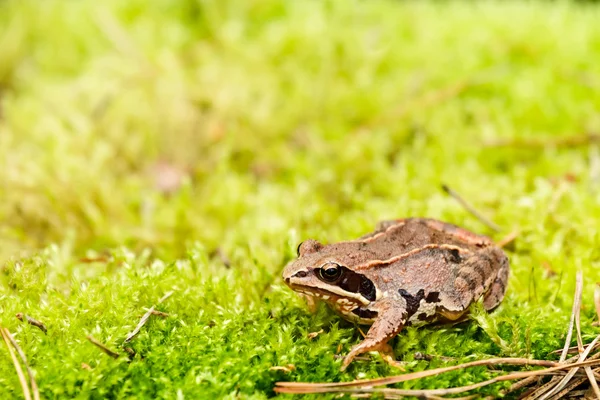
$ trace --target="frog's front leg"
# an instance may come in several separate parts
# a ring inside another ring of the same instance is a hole
[[[377,308],[378,316],[369,330],[364,340],[360,343],[354,346],[344,359],[341,370],[345,370],[355,357],[363,353],[371,351],[378,351],[382,353],[389,353],[387,342],[397,335],[403,328],[408,318],[408,315],[403,304],[393,304],[391,300],[385,299]],[[383,357],[390,363],[392,357]]]

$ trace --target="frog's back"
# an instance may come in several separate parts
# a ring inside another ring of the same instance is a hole
[[[471,302],[486,294],[486,309],[494,308],[502,300],[508,275],[508,261],[505,254],[486,236],[476,234],[450,224],[431,219],[407,219],[405,220],[384,222],[379,231],[362,239],[371,253],[380,255],[379,259],[373,258],[370,263],[357,266],[357,270],[363,272],[371,279],[377,282],[377,286],[389,294],[399,292],[403,297],[410,296],[416,298],[421,294],[426,303],[434,303],[454,312],[449,318],[454,319],[469,307]]]
[[[454,246],[472,251],[476,251],[492,244],[491,240],[485,236],[472,233],[453,225],[430,219],[418,218],[407,219],[382,222],[377,231],[358,240],[364,249],[376,254],[392,257],[420,250],[428,246],[434,247],[441,244],[450,247]]]

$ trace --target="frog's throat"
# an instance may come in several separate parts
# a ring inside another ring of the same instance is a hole
[[[357,307],[361,305],[365,306],[370,304],[372,302],[365,298],[359,293],[354,293],[342,290],[342,289],[334,286],[326,288],[309,286],[290,282],[288,285],[295,291],[300,293],[318,298],[331,303],[342,302],[349,303],[355,303]]]

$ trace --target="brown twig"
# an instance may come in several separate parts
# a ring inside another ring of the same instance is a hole
[[[136,354],[136,352],[130,347],[124,347],[123,350],[127,353],[130,360],[133,360]]]
[[[152,315],[154,315],[164,317],[169,317],[169,314],[167,313],[156,310],[151,310]]]
[[[501,228],[496,224],[488,218],[483,215],[470,204],[455,191],[451,188],[445,184],[442,184],[442,188],[445,192],[456,200],[464,208],[481,222],[488,227],[496,232],[500,232]]]
[[[4,328],[0,327],[0,334],[5,342],[10,355],[23,391],[23,393],[25,400],[31,400],[31,394],[30,389],[22,369],[20,364],[11,345],[10,340],[6,334],[8,330]]]
[[[16,313],[16,318],[22,321],[24,321],[24,320],[29,324],[38,328],[44,332],[46,335],[47,333],[47,327],[41,322],[29,316],[22,313]]]
[[[106,354],[115,359],[119,358],[119,354],[113,351],[97,340],[90,335],[86,337],[90,342],[99,348]]]
[[[155,306],[152,306],[143,316],[133,331],[128,334],[123,343],[127,343],[130,341],[139,333],[141,329],[146,323],[150,317],[150,316],[154,314],[155,310]],[[167,300],[175,291],[169,291],[158,301],[157,305]]]
[[[322,330],[321,328],[319,331],[307,333],[309,334],[307,336],[309,340],[311,340],[313,339],[324,332],[323,328]]]
[[[269,371],[282,371],[286,373],[289,373],[295,370],[296,369],[295,365],[291,364],[289,364],[285,366],[273,366],[269,368]]]
[[[421,360],[430,361],[436,359],[438,359],[444,361],[452,361],[456,360],[455,358],[442,356],[426,354],[424,354],[420,352],[415,352],[413,356],[415,361],[416,360]]]

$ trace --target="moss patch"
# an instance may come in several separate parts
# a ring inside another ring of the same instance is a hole
[[[268,398],[277,380],[331,381],[396,374],[378,357],[353,363],[346,373],[339,372],[338,345],[342,354],[361,338],[357,330],[323,307],[314,316],[280,280],[280,272],[301,240],[310,237],[328,242],[353,238],[370,231],[379,219],[427,215],[499,238],[513,230],[522,232],[509,252],[512,268],[508,296],[497,312],[455,327],[406,329],[394,343],[397,354],[414,371],[443,365],[443,361],[412,361],[416,352],[467,360],[494,355],[544,358],[564,340],[577,268],[585,273],[583,324],[588,339],[599,330],[590,326],[595,314],[591,302],[593,282],[600,280],[600,152],[597,143],[586,143],[585,135],[600,132],[600,9],[592,4],[557,2],[495,2],[297,1],[132,1],[80,2],[11,0],[0,2],[0,258],[0,324],[11,330],[29,358],[44,398]],[[153,317],[130,345],[137,356],[111,359],[84,339],[89,334],[116,350],[147,308],[172,289],[176,293],[158,308],[170,317]],[[491,375],[484,367],[403,384],[406,389],[470,384]],[[504,229],[499,235],[489,231],[439,189],[442,182],[454,188]],[[20,386],[7,352],[0,349],[0,399],[21,396]],[[46,323],[48,335],[14,318],[19,311]],[[297,368],[288,374],[268,368],[289,364]],[[504,147],[488,146],[497,141],[518,142]],[[322,328],[324,332],[311,341],[306,335]],[[566,140],[583,136],[585,144]]]

